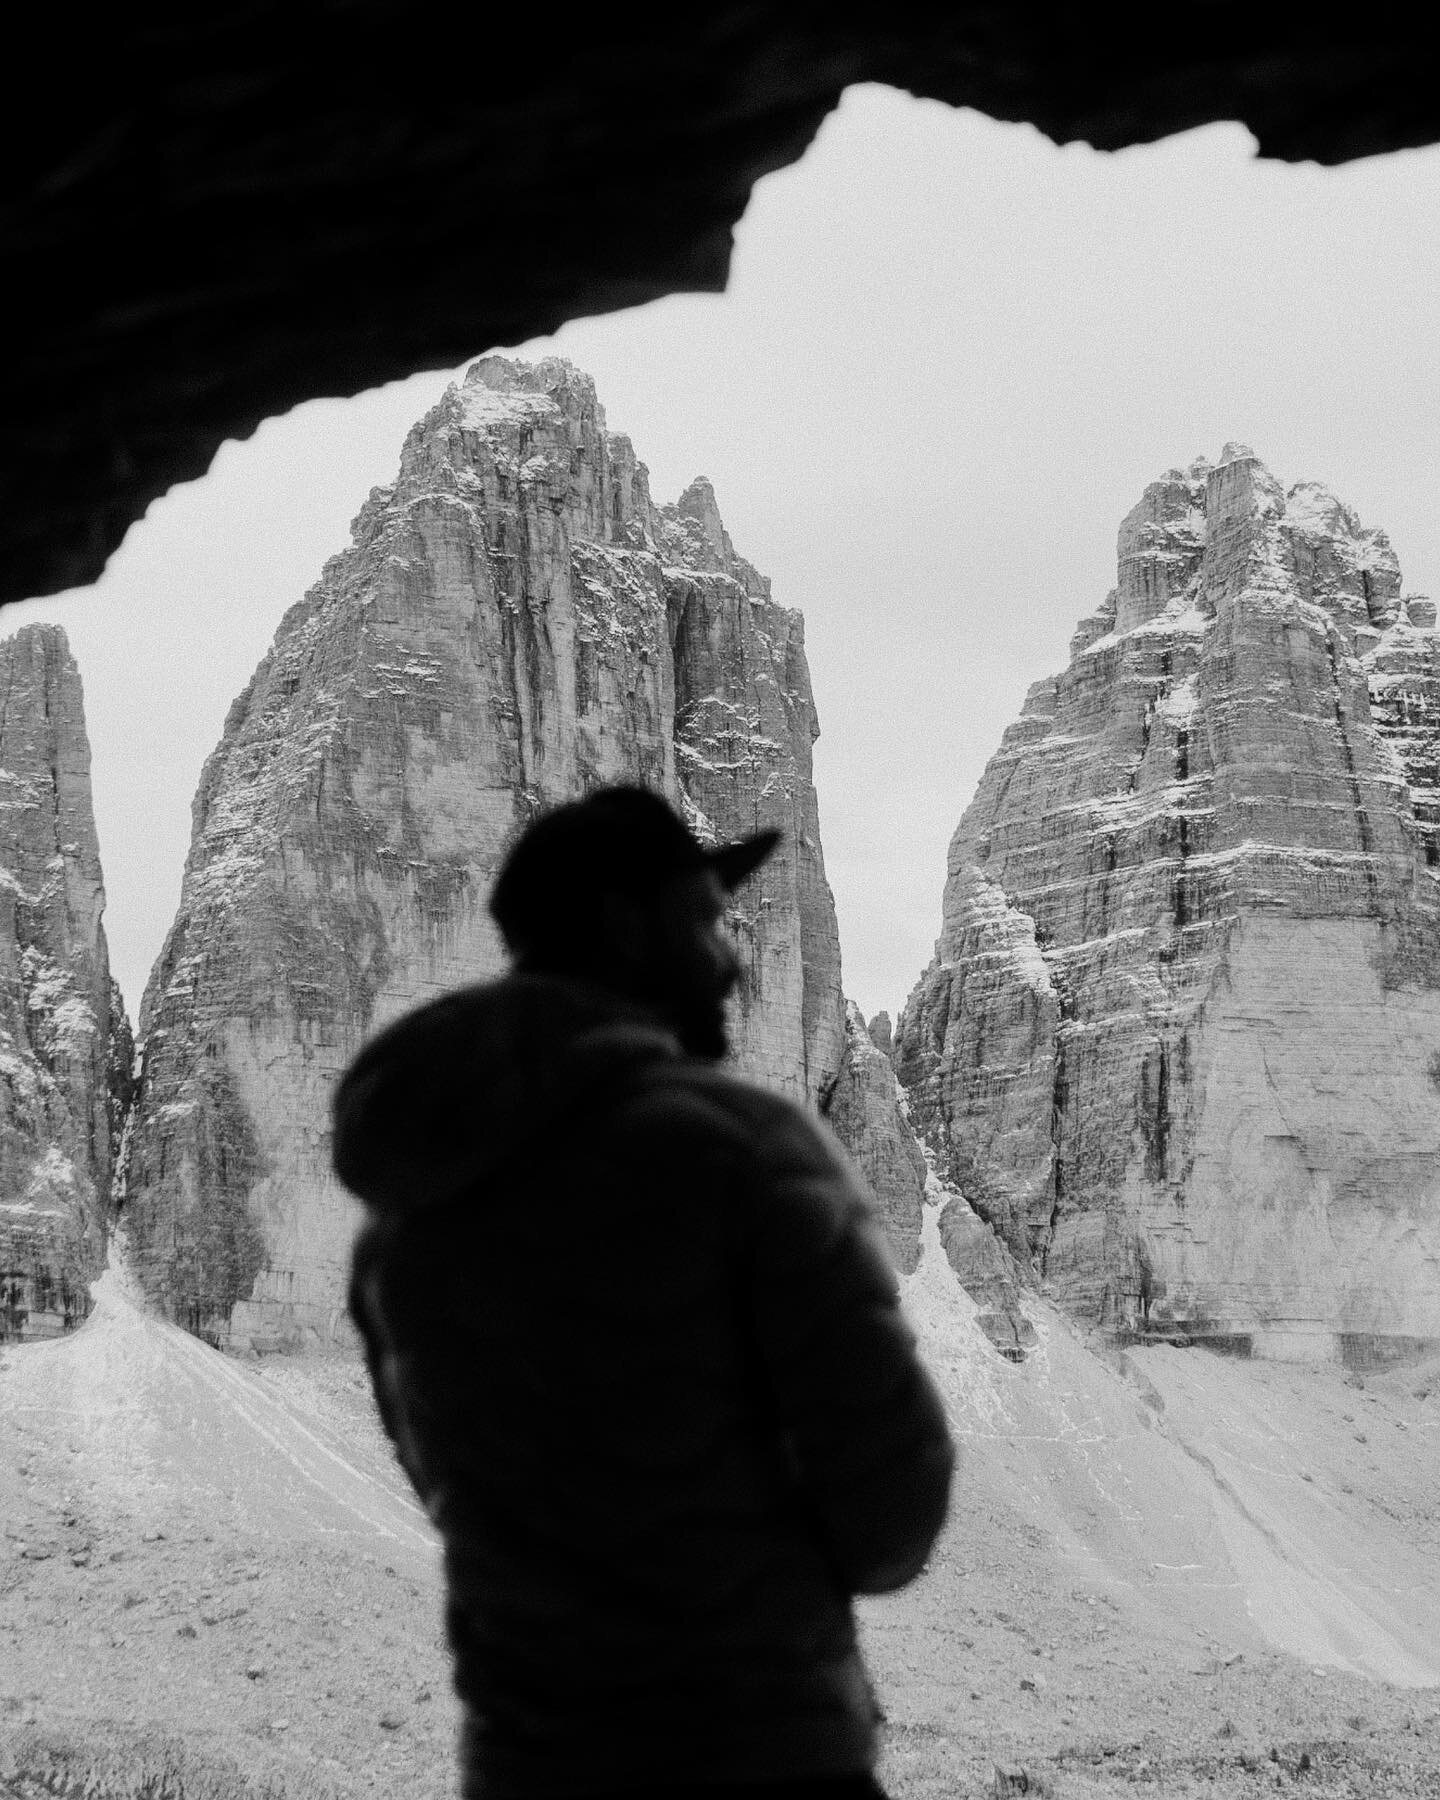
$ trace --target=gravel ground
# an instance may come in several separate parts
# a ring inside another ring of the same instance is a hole
[[[1440,1384],[1433,1368],[1358,1382],[1337,1372],[1219,1363],[1196,1350],[1113,1357],[1040,1308],[1041,1350],[1019,1369],[993,1356],[956,1297],[913,1280],[911,1312],[949,1401],[963,1457],[950,1523],[925,1575],[905,1593],[862,1604],[862,1631],[888,1721],[882,1778],[897,1800],[1040,1793],[1071,1800],[1135,1794],[1238,1800],[1285,1791],[1321,1799],[1440,1800]],[[114,1302],[73,1339],[0,1353],[0,1795],[122,1800],[347,1800],[451,1796],[455,1712],[441,1631],[438,1557],[377,1428],[362,1370],[344,1359],[234,1363]]]

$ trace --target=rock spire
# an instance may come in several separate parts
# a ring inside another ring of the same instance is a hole
[[[945,1171],[1072,1311],[1124,1331],[1157,1331],[1301,1357],[1383,1358],[1440,1335],[1440,640],[1431,603],[1405,599],[1390,543],[1317,482],[1284,489],[1247,447],[1231,443],[1214,466],[1202,460],[1151,485],[1119,530],[1117,587],[1076,632],[1067,669],[1033,685],[951,842],[937,955],[906,1004],[894,1052],[914,1118]]]
[[[89,1310],[89,1285],[105,1262],[109,1195],[130,1077],[131,1045],[119,992],[110,976],[102,919],[105,897],[90,790],[90,762],[80,678],[61,627],[37,623],[0,642],[0,1338],[50,1336],[77,1324]]]
[[[153,1301],[215,1342],[243,1348],[332,1338],[343,1331],[344,1281],[356,1210],[328,1173],[328,1095],[337,1074],[369,1033],[412,1004],[502,966],[485,898],[505,846],[538,808],[609,781],[640,781],[672,797],[703,838],[726,838],[772,824],[785,832],[782,848],[736,896],[729,916],[746,972],[734,1033],[742,1066],[791,1093],[817,1100],[835,1084],[846,1044],[836,924],[820,848],[810,749],[817,730],[800,620],[731,546],[708,481],[696,480],[674,506],[657,506],[629,440],[608,430],[591,379],[557,358],[533,366],[487,356],[409,433],[394,484],[373,491],[355,523],[353,541],[286,617],[202,774],[180,909],[143,1001],[143,1083],[135,1114],[124,1199],[136,1271]]]

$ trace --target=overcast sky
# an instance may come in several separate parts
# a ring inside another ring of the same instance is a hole
[[[1235,438],[1251,444],[1282,481],[1319,478],[1393,538],[1409,592],[1440,590],[1440,384],[1440,153],[1429,149],[1332,170],[1259,163],[1247,132],[1223,125],[1110,157],[879,88],[853,89],[800,165],[762,181],[739,229],[730,290],[578,323],[518,354],[564,353],[594,376],[612,428],[629,432],[661,502],[707,473],[737,549],[773,579],[776,599],[802,609],[822,732],[816,763],[826,864],[838,903],[846,988],[867,1013],[897,1009],[934,950],[948,838],[1029,682],[1064,665],[1072,626],[1113,586],[1116,527],[1150,480]],[[127,539],[98,588],[10,610],[0,631],[41,616],[65,623],[84,678],[113,964],[132,1012],[175,910],[200,766],[282,615],[341,546],[368,488],[393,477],[402,436],[451,379],[441,371],[349,401],[315,401],[221,452],[209,476],[161,500]]]

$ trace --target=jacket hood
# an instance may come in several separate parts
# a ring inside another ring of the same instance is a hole
[[[346,1071],[332,1099],[335,1171],[346,1187],[377,1212],[409,1211],[450,1200],[520,1154],[533,1154],[537,1134],[550,1143],[623,1088],[647,1064],[681,1055],[678,1041],[653,1013],[621,997],[577,981],[537,974],[513,974],[494,982],[456,991],[397,1020],[368,1044]]]

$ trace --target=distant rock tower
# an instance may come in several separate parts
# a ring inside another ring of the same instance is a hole
[[[539,808],[611,781],[641,782],[671,796],[705,839],[781,827],[783,847],[735,897],[729,916],[746,975],[735,1032],[741,1064],[778,1087],[815,1100],[834,1086],[846,1047],[835,914],[821,855],[810,752],[817,730],[799,614],[775,603],[768,582],[733,551],[708,482],[697,479],[674,506],[657,507],[628,439],[608,432],[591,379],[557,358],[532,367],[493,356],[478,363],[408,435],[395,484],[371,493],[346,549],[284,621],[202,774],[180,909],[143,1001],[143,1082],[134,1117],[124,1201],[133,1263],[150,1296],[181,1323],[223,1345],[260,1348],[338,1336],[356,1209],[329,1173],[328,1100],[335,1078],[366,1036],[403,1010],[453,985],[498,973],[503,959],[484,903],[504,849]]]
[[[131,1043],[119,993],[110,976],[102,920],[105,898],[91,799],[89,754],[80,678],[61,627],[31,624],[0,644],[0,1339],[51,1336],[78,1324],[90,1309],[88,1286],[105,1262],[109,1195],[130,1071]]]
[[[1229,444],[1214,467],[1202,461],[1153,483],[1119,530],[1119,586],[1076,633],[1067,670],[1033,686],[951,843],[937,956],[910,998],[896,1032],[895,1060],[916,1122],[946,1172],[1073,1312],[1123,1331],[1206,1338],[1243,1350],[1365,1363],[1440,1341],[1440,638],[1429,601],[1403,600],[1391,545],[1315,482],[1284,489],[1246,447]]]

